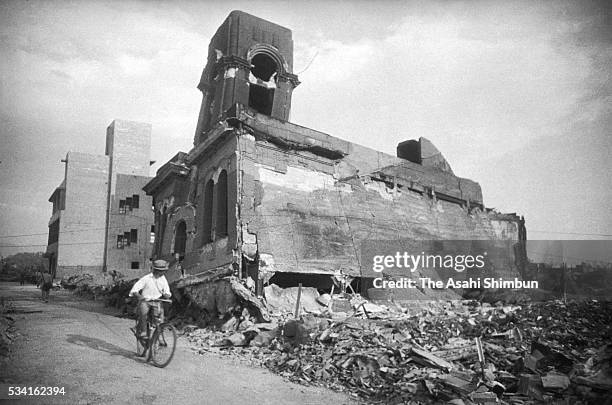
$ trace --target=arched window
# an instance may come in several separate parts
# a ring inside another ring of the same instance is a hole
[[[276,86],[276,77],[278,73],[278,67],[276,61],[271,57],[263,53],[258,53],[251,60],[252,69],[249,78],[250,85],[249,96],[249,106],[262,114],[271,115],[272,111],[274,97],[274,93]]]
[[[212,179],[207,182],[204,192],[204,201],[203,224],[203,243],[208,243],[212,241],[212,230],[213,208],[213,201],[214,184]]]
[[[182,220],[177,223],[175,230],[174,253],[178,253],[180,256],[184,256],[186,248],[186,222]]]
[[[228,204],[227,200],[228,194],[227,172],[223,169],[219,175],[218,181],[216,186],[217,206],[216,227],[216,237],[223,237],[227,236],[228,232]]]

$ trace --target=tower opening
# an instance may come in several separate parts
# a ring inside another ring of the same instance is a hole
[[[261,80],[264,82],[269,82],[272,77],[277,71],[278,68],[276,62],[272,58],[265,54],[257,54],[252,58],[251,62],[252,66],[251,71],[256,78]]]
[[[274,97],[274,93],[276,86],[276,78],[278,71],[278,66],[275,60],[266,54],[257,54],[251,60],[251,71],[249,77],[250,88],[249,95],[249,106],[262,114],[271,115],[272,111]]]

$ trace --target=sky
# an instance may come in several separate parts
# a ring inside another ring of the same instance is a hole
[[[104,155],[106,126],[115,118],[152,123],[152,174],[178,151],[190,151],[202,97],[197,85],[206,61],[209,40],[231,10],[242,10],[292,29],[294,44],[294,71],[302,82],[293,93],[291,122],[394,155],[398,142],[424,137],[435,143],[457,175],[481,183],[485,206],[525,216],[529,239],[612,239],[612,136],[611,70],[612,62],[611,6],[605,1],[395,1],[307,1],[191,1],[2,1],[0,14],[0,254],[45,250],[52,206],[47,200],[64,176],[63,160],[69,150]]]

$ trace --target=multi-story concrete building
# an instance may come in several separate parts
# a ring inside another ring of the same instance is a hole
[[[526,235],[523,219],[513,214],[503,215],[484,207],[480,185],[474,181],[456,176],[442,154],[425,138],[399,143],[396,157],[289,122],[292,90],[301,83],[293,72],[293,44],[291,30],[236,10],[230,14],[211,40],[207,62],[198,87],[204,94],[193,147],[189,153],[181,152],[163,166],[143,189],[153,197],[156,219],[156,255],[172,259],[177,253],[188,276],[177,283],[203,303],[220,288],[213,283],[205,283],[192,290],[199,280],[210,280],[216,273],[254,279],[260,294],[262,285],[272,282],[283,285],[302,283],[328,289],[331,284],[330,276],[338,273],[365,279],[369,276],[360,263],[362,243],[369,240],[435,240],[464,239],[523,241]],[[516,248],[498,256],[498,271],[517,272],[524,252]]]
[[[152,198],[143,193],[142,188],[149,180],[151,129],[150,124],[119,120],[115,120],[108,126],[106,137],[106,150],[104,156],[77,152],[68,152],[65,161],[65,178],[48,200],[54,205],[49,225],[49,236],[46,254],[49,260],[50,268],[57,278],[78,273],[87,273],[97,277],[114,270],[128,276],[135,276],[147,271],[151,255],[151,235],[153,223]]]

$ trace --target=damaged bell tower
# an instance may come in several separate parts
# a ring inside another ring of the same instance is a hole
[[[288,121],[291,105],[291,97],[293,90],[300,82],[293,72],[293,43],[291,30],[240,11],[233,11],[215,33],[209,45],[207,63],[200,80],[198,87],[204,94],[193,145],[197,145],[205,139],[207,133],[217,122],[226,118],[226,111],[236,104],[247,106],[260,113],[282,121]]]
[[[515,214],[501,214],[484,206],[481,188],[477,182],[456,175],[440,151],[425,138],[400,143],[394,156],[289,122],[292,92],[300,82],[293,72],[293,42],[290,30],[246,13],[234,10],[209,42],[207,62],[198,85],[203,97],[193,147],[188,153],[179,152],[158,170],[156,176],[143,189],[153,197],[155,216],[155,238],[154,257],[168,259],[183,272],[169,272],[168,278],[184,294],[212,314],[231,311],[241,279],[260,296],[270,289],[301,284],[324,291],[332,288],[332,277],[355,281],[355,289],[367,296],[385,297],[386,292],[371,288],[373,274],[360,262],[363,242],[407,240],[431,243],[441,240],[490,240],[507,242],[512,246],[491,256],[496,274],[519,274],[524,258],[521,242],[527,237],[523,219]],[[363,130],[378,136],[377,129],[364,126]],[[396,292],[395,300],[410,299]]]

